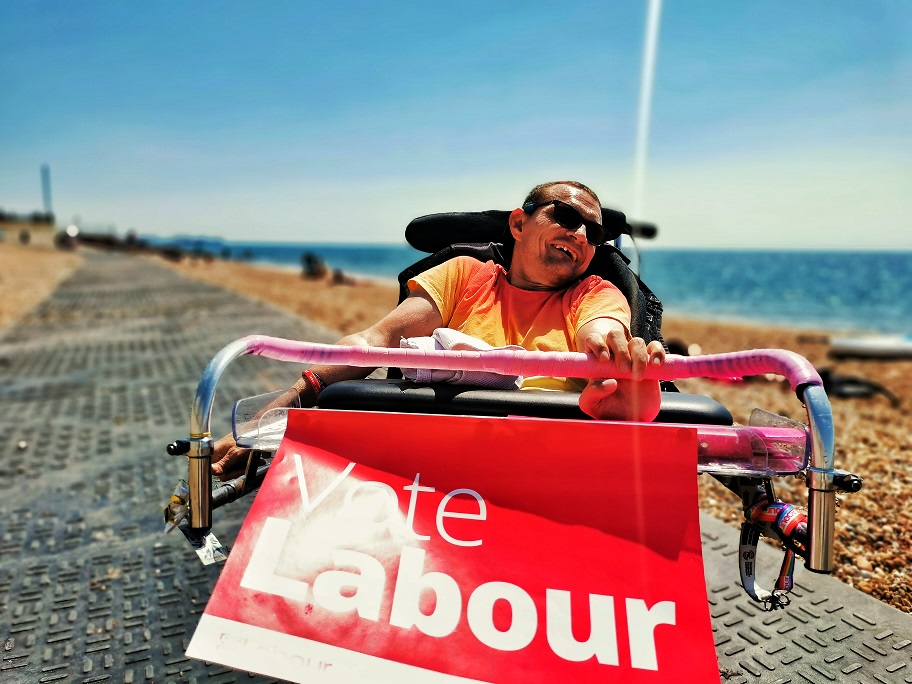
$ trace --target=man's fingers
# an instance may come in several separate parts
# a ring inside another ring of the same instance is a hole
[[[223,474],[225,467],[229,460],[229,455],[226,453],[223,457],[216,462],[212,462],[211,469],[214,474],[219,475]]]
[[[631,361],[631,373],[632,379],[637,381],[641,380],[648,361],[647,346],[644,340],[639,337],[633,337],[628,343],[629,353]]]
[[[611,354],[615,360],[615,364],[618,369],[623,372],[627,372],[631,370],[631,356],[625,332],[621,329],[613,329],[606,334],[606,342],[611,351]]]
[[[220,459],[212,464],[211,469],[214,475],[221,475],[237,467],[239,463],[247,456],[248,449],[236,447],[235,446],[228,449]]]
[[[596,392],[603,397],[613,394],[617,389],[619,385],[618,380],[611,378],[599,379],[591,381],[591,384]]]
[[[237,460],[237,453],[246,451],[237,447],[233,434],[228,434],[215,442],[213,446],[213,452],[211,458],[211,470],[213,474],[220,475],[224,474],[231,466],[234,461]]]
[[[647,353],[650,365],[661,365],[665,362],[666,354],[665,350],[661,342],[654,340],[647,345]]]
[[[584,340],[586,350],[595,357],[598,361],[605,362],[610,360],[611,356],[611,351],[606,342],[603,336],[594,333],[588,335]]]
[[[640,337],[627,338],[626,331],[619,327],[601,334],[590,334],[585,339],[585,349],[598,360],[604,362],[614,358],[616,369],[622,373],[629,372],[634,380],[641,381],[649,364],[661,365],[665,360],[665,351],[661,342],[653,341],[648,344]]]

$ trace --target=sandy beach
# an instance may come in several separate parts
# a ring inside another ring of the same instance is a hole
[[[912,613],[912,585],[907,574],[912,555],[906,541],[912,522],[906,498],[912,490],[912,439],[909,435],[912,422],[903,410],[911,403],[907,379],[912,376],[912,362],[833,361],[827,357],[827,348],[822,331],[778,329],[667,317],[663,328],[666,339],[698,344],[705,354],[765,347],[792,349],[809,359],[820,370],[829,368],[840,375],[855,376],[880,383],[899,397],[903,406],[895,409],[886,397],[846,398],[831,396],[837,435],[837,467],[852,471],[866,480],[861,493],[843,496],[837,515],[837,567],[836,577],[904,611]],[[327,280],[307,280],[293,272],[247,264],[186,260],[179,265],[159,260],[185,275],[272,303],[342,334],[360,330],[387,312],[397,301],[397,288],[392,284],[360,279],[347,285],[333,285]],[[80,262],[78,254],[0,244],[2,325],[8,326],[41,301]],[[738,422],[747,423],[750,411],[757,406],[804,422],[804,409],[783,381],[762,379],[741,383],[722,383],[694,379],[678,383],[682,390],[706,394],[728,406]],[[700,477],[701,508],[736,526],[740,523],[741,511],[733,496],[707,476]],[[777,492],[786,501],[793,491],[803,497],[804,483],[792,480]],[[774,571],[780,560],[772,550],[763,555]]]
[[[8,243],[0,243],[0,329],[5,329],[42,301],[81,263],[81,259],[77,253],[61,251],[55,248],[36,245],[26,246]]]

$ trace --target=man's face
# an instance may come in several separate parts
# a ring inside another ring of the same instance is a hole
[[[510,283],[524,289],[560,289],[578,280],[588,267],[596,249],[587,242],[584,225],[573,231],[559,225],[554,219],[554,205],[547,205],[535,209],[532,214],[526,214],[521,208],[513,211],[510,218],[511,231],[516,241],[510,271]],[[601,224],[601,209],[595,200],[586,192],[572,186],[556,185],[548,189],[547,195],[543,200],[559,200],[575,208],[583,218]]]

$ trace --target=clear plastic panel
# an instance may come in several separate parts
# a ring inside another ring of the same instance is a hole
[[[744,427],[697,425],[698,437],[698,471],[722,474],[761,474],[765,475],[769,473],[767,448],[763,440],[750,428]]]
[[[235,440],[239,446],[267,451],[276,451],[284,435],[289,408],[299,408],[300,404],[294,391],[284,390],[255,396],[239,400],[234,407],[232,419],[232,427]]]
[[[807,468],[810,452],[809,432],[806,424],[757,408],[752,411],[749,423],[752,427],[757,428],[762,434],[769,453],[770,467],[780,474],[796,473]]]
[[[738,474],[767,476],[793,474],[805,469],[808,461],[808,432],[805,425],[758,409],[752,413],[750,426],[696,426],[698,434],[698,471],[729,475]]]

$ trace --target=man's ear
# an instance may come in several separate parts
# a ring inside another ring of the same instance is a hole
[[[515,208],[509,216],[509,227],[514,240],[519,240],[522,232],[524,217],[525,219],[526,213],[520,208]]]

